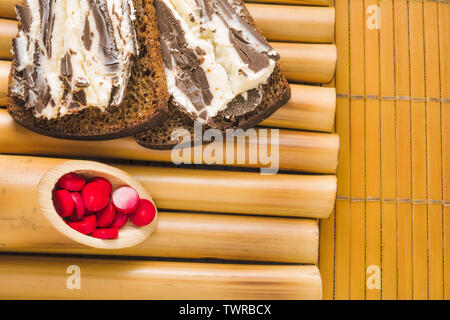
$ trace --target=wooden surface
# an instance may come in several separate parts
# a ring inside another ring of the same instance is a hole
[[[288,104],[260,125],[259,132],[265,127],[280,128],[280,168],[284,171],[276,175],[262,175],[256,170],[261,164],[231,164],[234,168],[203,165],[191,165],[179,168],[171,164],[170,152],[151,151],[138,146],[132,137],[104,142],[81,142],[56,139],[40,136],[15,124],[4,109],[0,109],[0,163],[3,163],[0,176],[0,201],[4,210],[0,215],[0,298],[64,299],[124,298],[116,295],[118,286],[128,292],[128,298],[141,299],[322,299],[322,282],[317,265],[319,256],[318,241],[327,235],[318,234],[318,218],[327,218],[333,210],[336,193],[336,169],[339,150],[339,136],[328,132],[333,130],[336,101],[336,92],[332,81],[336,65],[337,51],[333,42],[335,13],[333,8],[319,7],[331,4],[329,0],[274,0],[248,5],[256,20],[280,54],[292,88],[292,97]],[[56,233],[36,215],[34,186],[47,169],[65,160],[50,157],[91,159],[104,161],[120,168],[136,178],[151,194],[161,212],[159,226],[152,237],[135,247],[109,252],[80,246]],[[67,266],[80,266],[83,282],[81,290],[68,290],[64,285],[68,280]],[[4,106],[9,62],[0,61],[0,105]],[[0,0],[0,17],[14,18],[12,6],[17,0]],[[163,259],[178,258],[177,262],[148,261],[148,257]],[[13,203],[23,197],[29,200],[18,206]],[[4,59],[8,57],[9,46],[3,45]],[[114,255],[114,259],[106,260],[105,254]],[[299,130],[321,131],[329,133],[308,132]],[[0,37],[11,37],[6,31]],[[275,264],[288,262],[295,265]]]
[[[257,172],[234,172],[220,170],[169,168],[141,165],[116,165],[116,167],[123,170],[135,178],[148,190],[159,209],[229,213],[296,217],[327,218],[331,213],[335,201],[336,189],[336,179],[334,175],[308,175],[288,174],[262,175]],[[65,159],[0,155],[0,162],[2,194],[3,201],[8,202],[7,192],[11,191],[17,201],[21,194],[13,191],[16,187],[37,185],[42,176],[49,170],[65,161]]]
[[[137,300],[141,299],[176,300],[200,299],[207,300],[297,299],[321,299],[321,282],[318,268],[314,266],[265,265],[185,263],[181,262],[99,260],[74,258],[64,258],[0,256],[0,296],[4,299],[49,299],[54,300],[83,299],[110,299]],[[70,278],[70,275],[80,275],[80,282]],[[79,283],[79,289],[74,289],[74,286]]]
[[[338,192],[335,213],[327,220],[321,221],[320,242],[320,263],[325,299],[450,299],[450,152],[450,12],[449,1],[367,0],[335,0],[336,12],[336,43],[338,51],[338,63],[336,77],[337,102],[336,131],[340,135],[341,143],[338,172]],[[378,5],[380,15],[380,28],[374,23]]]
[[[104,250],[91,248],[80,245],[56,232],[53,227],[34,210],[36,204],[34,200],[21,204],[21,214],[17,215],[10,204],[0,199],[4,208],[0,213],[0,232],[2,232],[0,248],[1,252],[19,252],[100,255],[107,255],[196,259],[215,259],[241,261],[250,261],[311,264],[316,264],[318,259],[319,234],[318,221],[314,219],[294,219],[275,217],[259,217],[253,216],[179,212],[159,212],[159,219],[156,231],[147,240],[136,246],[129,248],[117,250]],[[34,197],[31,189],[26,189],[26,196]],[[12,228],[16,232],[9,232]]]
[[[17,154],[88,157],[107,159],[123,159],[147,161],[172,162],[172,150],[149,150],[139,145],[132,136],[116,140],[100,141],[95,142],[89,141],[72,141],[53,138],[37,134],[18,125],[9,115],[6,110],[0,109],[0,134],[2,138],[0,142],[0,151],[9,154]],[[286,170],[334,174],[336,170],[339,150],[339,137],[334,134],[316,133],[286,130],[279,130],[278,134],[279,138],[276,145],[279,155],[279,169]],[[245,167],[268,167],[269,165],[262,164],[259,157],[253,162],[248,156],[241,163],[234,154],[234,147],[228,151],[232,157],[233,161],[223,161],[222,165]],[[271,135],[269,131],[267,139],[256,140],[259,130],[254,137],[246,140],[243,146],[251,149],[267,141],[267,149],[271,148]],[[204,150],[207,146],[197,146],[186,151],[190,163],[200,164],[205,162],[205,156],[198,161],[195,160],[195,150]],[[223,144],[223,154],[227,156],[226,144]],[[277,164],[274,158],[273,165]]]

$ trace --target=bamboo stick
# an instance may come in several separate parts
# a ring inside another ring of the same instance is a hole
[[[204,300],[229,299],[321,299],[321,281],[318,269],[314,266],[239,265],[148,261],[134,261],[100,260],[73,258],[35,257],[6,256],[0,260],[0,298],[5,299],[110,299],[158,299],[181,300],[200,299]],[[79,289],[73,285],[80,285]]]
[[[291,84],[291,99],[281,108],[270,117],[261,123],[262,126],[308,130],[313,131],[332,132],[335,118],[336,102],[336,89],[332,88]]]
[[[415,98],[411,102],[411,145],[412,177],[412,199],[428,199],[427,171],[428,167],[427,154],[429,151],[427,137],[427,106],[425,101],[415,101]],[[413,300],[423,300],[429,298],[429,269],[430,265],[429,254],[429,243],[428,226],[430,222],[429,213],[429,207],[421,204],[413,203],[412,214],[413,240],[412,238],[413,254]],[[411,97],[427,97],[426,87],[425,69],[431,67],[425,59],[424,36],[424,10],[423,3],[411,2],[409,6],[409,58],[411,65],[415,67],[410,69],[410,89]],[[434,75],[437,79],[438,74]]]
[[[3,153],[16,154],[90,157],[169,162],[173,160],[171,150],[150,150],[138,145],[133,137],[129,137],[117,140],[91,142],[87,141],[76,141],[57,139],[37,134],[18,125],[8,114],[5,110],[0,110],[0,149]],[[223,164],[234,166],[257,167],[274,167],[279,166],[280,169],[324,173],[334,173],[337,166],[337,159],[339,148],[339,136],[332,134],[314,133],[283,130],[279,130],[279,143],[272,146],[269,136],[266,140],[261,136],[257,144],[261,146],[268,145],[267,149],[273,151],[269,164],[262,164],[260,157],[254,162],[248,155],[258,154],[254,148],[253,137],[250,144],[247,139],[245,154],[246,155],[245,163],[240,163],[235,153],[236,147],[226,150],[226,146],[215,144],[219,148],[224,148]],[[185,150],[188,160],[194,163],[196,153],[202,155],[202,149],[211,148],[211,146],[200,146]],[[201,156],[200,163],[206,163],[207,158]],[[227,154],[232,157],[231,162],[225,159]],[[257,132],[261,132],[259,128]]]
[[[8,86],[8,82],[10,70],[11,63],[8,61],[1,61],[0,59],[0,106],[4,106],[7,104]]]
[[[295,81],[313,83],[329,83],[333,78],[335,73],[337,58],[337,51],[335,45],[323,44],[303,44],[281,43],[271,43],[276,51],[280,54],[281,58],[280,63],[286,72],[289,81]]]
[[[335,13],[334,8],[311,7],[299,6],[278,5],[256,4],[247,4],[247,7],[258,25],[262,30],[266,38],[273,41],[286,41],[305,42],[328,43],[332,43],[334,39]]]
[[[212,258],[228,260],[255,261],[313,264],[317,263],[318,253],[318,221],[311,219],[293,219],[270,217],[257,217],[234,215],[203,214],[160,212],[157,229],[147,240],[133,247],[113,250],[102,250],[79,245],[54,229],[39,212],[34,184],[28,183],[20,185],[8,184],[0,201],[2,208],[0,212],[0,251],[7,252],[64,253],[76,254],[119,255],[176,258]],[[30,201],[19,201],[25,198]],[[11,201],[5,201],[8,197]]]
[[[366,198],[378,199],[382,198],[381,179],[381,127],[381,104],[379,100],[366,100],[365,112],[366,158],[365,162],[366,180]],[[366,229],[365,236],[365,264],[366,272],[374,272],[371,269],[367,270],[368,266],[381,267],[381,224],[382,219],[381,212],[381,202],[366,202],[365,211],[365,224],[371,227]],[[364,75],[365,81],[365,95],[378,95],[381,89],[380,64],[381,59],[380,54],[381,48],[379,40],[380,32],[364,32],[364,38],[366,50],[364,51],[365,67]],[[381,300],[381,288],[376,281],[372,281],[369,286],[364,284],[364,295],[367,300]],[[366,8],[378,5],[378,0],[367,0],[365,6]]]
[[[383,201],[381,205],[381,215],[382,219],[381,224],[381,256],[382,284],[381,288],[382,292],[382,298],[388,300],[397,298],[397,276],[398,246],[392,244],[397,242],[397,204]],[[381,196],[385,199],[395,199],[397,195],[396,162],[396,153],[391,151],[396,149],[396,114],[395,101],[386,101],[382,100],[381,103],[381,151],[381,185],[382,191]],[[396,96],[395,87],[395,73],[391,71],[394,70],[396,57],[394,51],[396,45],[394,41],[395,20],[393,16],[393,2],[380,2],[380,14],[383,19],[383,26],[380,31],[379,39],[380,47],[380,94],[385,97],[390,96]]]
[[[277,5],[269,4],[257,4],[249,3],[247,7],[258,25],[269,40],[284,41],[309,42],[332,43],[334,38],[334,30],[335,14],[333,8]],[[21,1],[0,0],[0,17],[15,19],[14,4]]]
[[[307,5],[326,6],[330,6],[331,4],[331,0],[244,0],[247,2],[252,3],[250,2],[263,3],[278,3],[283,4],[302,5]]]
[[[442,188],[442,172],[443,166],[442,161],[434,161],[436,156],[442,155],[441,132],[440,124],[442,115],[440,102],[435,101],[427,101],[427,113],[426,117],[427,121],[427,151],[428,171],[427,173],[428,199],[443,199]],[[426,62],[425,74],[426,80],[426,95],[429,97],[440,97],[439,56],[439,50],[435,49],[439,47],[439,26],[438,3],[424,3],[424,16],[427,17],[424,21],[425,45],[425,55],[424,59]],[[442,263],[444,248],[443,237],[437,237],[431,236],[429,239],[429,251],[428,255],[429,265],[429,300],[440,300],[444,299],[444,264]],[[428,207],[429,212],[428,235],[443,233],[443,207],[438,203],[430,203]]]
[[[396,282],[392,285],[386,284],[391,291],[385,289],[383,284],[383,297],[390,297],[394,299],[413,299],[413,262],[414,252],[412,244],[413,234],[413,226],[412,203],[400,202],[397,205],[397,255]],[[398,100],[395,105],[396,109],[396,164],[397,162],[396,187],[397,191],[396,196],[399,199],[412,199],[412,155],[411,145],[412,141],[411,136],[411,105],[410,101]],[[395,48],[394,52],[395,58],[395,71],[396,79],[395,90],[396,96],[410,96],[411,92],[410,72],[411,68],[409,56],[409,40],[410,34],[407,26],[409,25],[408,1],[394,1],[394,15],[395,29],[394,34]],[[387,295],[384,294],[387,291]]]
[[[11,42],[12,40],[16,35],[18,31],[17,28],[17,22],[13,20],[1,19],[0,20],[0,59],[6,59],[10,60],[12,56],[11,51]]]
[[[351,130],[350,135],[350,196],[353,198],[360,198],[365,199],[366,194],[366,190],[365,186],[366,182],[366,153],[365,118],[365,100],[352,100],[350,102],[350,126]],[[364,295],[366,283],[365,246],[365,202],[352,202],[350,206],[350,260],[349,264],[350,270],[349,298],[356,300],[364,299]],[[366,25],[363,17],[365,4],[359,0],[349,0],[350,12],[349,18],[351,22],[349,31],[350,63],[350,96],[359,96],[365,94],[365,81],[364,77],[365,63],[364,57],[365,49],[363,45],[364,41],[364,29]]]
[[[450,222],[450,147],[450,109],[447,104],[442,104],[441,126],[442,148],[441,163],[442,161],[442,178],[443,206],[442,210],[443,220],[443,248],[445,248],[443,255],[444,263],[443,267],[444,271],[443,279],[444,285],[444,291],[443,293],[444,299],[450,299],[450,249]],[[448,102],[450,99],[450,73],[447,61],[450,61],[450,41],[448,41],[448,30],[450,30],[450,6],[444,2],[438,2],[438,23],[439,27],[438,32],[439,36],[440,74],[440,97]]]
[[[336,189],[336,176],[324,175],[294,175],[290,174],[264,175],[257,173],[171,168],[164,168],[145,166],[116,165],[121,169],[137,179],[149,192],[160,210],[169,209],[189,211],[218,212],[299,217],[325,218],[329,216],[334,205]],[[37,157],[0,155],[0,185],[4,188],[19,188],[25,185],[36,185],[44,173],[65,161],[64,159],[39,158]],[[11,201],[2,196],[2,201]]]
[[[14,8],[15,5],[23,2],[20,0],[0,0],[0,17],[14,19],[16,18],[16,14]]]
[[[339,183],[338,190],[338,196],[350,197],[350,186],[350,142],[351,130],[349,118],[350,118],[350,106],[349,99],[343,97],[350,96],[349,79],[349,63],[350,58],[349,51],[349,16],[350,10],[348,1],[336,1],[336,42],[339,58],[337,66],[336,79],[336,89],[338,93],[344,95],[337,98],[336,129],[342,142],[339,158],[339,169],[337,174]],[[350,223],[351,219],[350,212],[351,202],[343,199],[336,202],[335,224],[336,230],[333,236],[334,240],[334,266],[333,283],[324,283],[324,286],[333,289],[333,298],[339,300],[348,300],[350,295],[349,292],[349,278],[351,273],[349,265],[350,259]]]
[[[270,44],[280,53],[281,57],[280,63],[286,72],[287,79],[290,81],[296,81],[314,83],[327,83],[331,81],[334,75],[337,58],[335,45],[329,44],[312,44],[290,43],[282,43],[274,42]],[[7,31],[10,29],[11,21],[4,19],[0,19],[0,30],[2,30],[0,34],[0,58],[7,59],[11,59],[11,41],[15,34]],[[3,32],[4,29],[8,32]]]

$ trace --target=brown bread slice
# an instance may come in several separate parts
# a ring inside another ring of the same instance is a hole
[[[227,129],[247,129],[255,126],[271,115],[282,106],[290,99],[290,88],[283,71],[278,62],[268,82],[262,89],[263,95],[262,102],[252,111],[228,120],[226,118],[223,111],[213,118],[213,120],[219,130],[224,133]],[[139,133],[135,136],[138,143],[145,147],[153,149],[171,149],[178,143],[171,140],[171,136],[173,131],[179,128],[183,128],[191,131],[191,139],[193,142],[194,123],[193,119],[181,110],[173,103],[171,98],[169,102],[169,118],[161,125]],[[233,6],[242,8],[240,15],[245,22],[252,26],[262,35],[262,31],[257,27],[249,12],[245,6],[242,0],[232,0]]]
[[[145,129],[159,124],[167,118],[169,95],[167,89],[165,73],[163,66],[160,45],[158,39],[159,33],[157,27],[155,9],[153,5],[153,0],[134,0],[136,18],[135,22],[139,54],[133,66],[127,88],[126,95],[119,107],[109,107],[105,113],[94,107],[84,109],[75,114],[50,120],[34,117],[32,108],[25,108],[23,101],[10,95],[8,111],[15,120],[24,127],[39,133],[53,137],[80,140],[102,140],[118,138],[135,134]],[[13,64],[10,76],[9,91],[14,84],[12,80]]]

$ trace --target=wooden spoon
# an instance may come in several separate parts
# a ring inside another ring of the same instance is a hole
[[[156,228],[158,217],[156,206],[147,190],[136,180],[124,171],[111,166],[91,161],[67,161],[52,168],[43,175],[38,185],[38,200],[43,214],[56,229],[58,231],[69,238],[79,243],[92,247],[106,249],[119,249],[133,246],[147,239]],[[103,177],[110,181],[112,185],[113,191],[123,185],[127,185],[135,189],[138,193],[140,198],[150,200],[155,206],[156,212],[154,220],[148,225],[141,227],[135,226],[129,219],[123,227],[119,229],[119,234],[117,239],[112,239],[104,240],[85,235],[73,229],[60,217],[55,208],[52,199],[52,193],[55,188],[57,182],[65,173],[76,173],[88,179],[96,177]]]

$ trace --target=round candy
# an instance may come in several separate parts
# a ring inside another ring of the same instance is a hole
[[[139,201],[139,205],[136,211],[128,215],[131,222],[137,226],[144,226],[150,224],[153,220],[156,214],[156,209],[152,202],[146,199],[142,199]]]
[[[118,228],[101,228],[96,230],[92,233],[92,237],[102,239],[116,239],[118,236]]]
[[[96,230],[97,226],[96,217],[95,215],[85,217],[82,221],[76,222],[70,222],[69,225],[71,227],[79,232],[83,234],[88,235],[92,233]]]
[[[103,209],[108,205],[110,196],[109,192],[107,188],[104,183],[98,182],[89,182],[83,189],[81,194],[84,204],[85,208],[90,211],[93,212],[99,211]]]
[[[112,202],[118,211],[124,214],[128,214],[135,211],[139,204],[139,195],[136,190],[129,186],[123,186],[115,190],[112,196]]]
[[[106,207],[97,213],[96,212],[97,219],[97,223],[98,227],[102,227],[101,228],[110,226],[114,220],[116,215],[116,211],[114,207],[110,202]]]
[[[104,183],[108,190],[110,195],[112,194],[112,186],[110,182],[106,179],[102,177],[96,177],[92,179],[91,178],[90,182],[97,182]]]
[[[65,189],[69,191],[81,191],[81,190],[85,184],[85,181],[83,177],[75,173],[67,173],[60,178],[57,183],[57,186],[63,189]]]
[[[110,227],[119,228],[123,227],[126,223],[128,219],[128,215],[117,212],[114,220],[110,226]]]
[[[69,191],[65,190],[66,189],[62,189],[54,192],[53,196],[53,200],[55,208],[59,215],[63,218],[70,216],[73,213],[75,205],[74,201]]]
[[[72,192],[71,195],[75,205],[75,209],[73,215],[73,216],[75,220],[82,220],[85,214],[85,209],[83,201],[81,195],[77,192]]]

